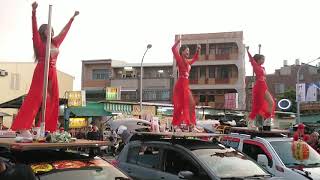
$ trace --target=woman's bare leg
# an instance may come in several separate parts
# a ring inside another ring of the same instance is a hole
[[[272,97],[269,91],[267,90],[265,93],[264,99],[265,97],[265,99],[268,103],[268,112],[271,113],[272,113],[272,110],[274,106],[274,102]]]

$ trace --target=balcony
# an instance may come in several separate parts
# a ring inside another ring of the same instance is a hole
[[[197,85],[207,85],[224,84],[236,84],[238,79],[239,78],[230,78],[224,79],[208,78],[202,78],[200,79],[190,79],[189,82],[190,84]]]

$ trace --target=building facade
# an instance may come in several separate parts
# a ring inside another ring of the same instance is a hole
[[[34,69],[36,64],[32,62],[0,62],[0,69],[5,72],[5,76],[0,76],[0,85],[1,89],[0,98],[0,103],[3,103],[24,95],[28,93],[32,79]],[[59,71],[57,73],[58,77],[59,89],[59,94],[60,98],[65,97],[65,91],[73,91],[73,85],[74,77],[63,72]],[[13,118],[17,112],[17,109],[0,108],[0,112],[6,113],[8,115],[3,117],[3,123],[6,127],[10,127]],[[42,86],[38,88],[43,88]]]
[[[243,42],[243,32],[238,32],[211,33],[207,34],[191,34],[181,35],[182,42],[180,43],[188,46],[190,51],[190,57],[192,57],[196,51],[197,44],[201,44],[201,51],[199,55],[199,60],[195,62],[192,66],[189,79],[190,81],[190,88],[192,91],[196,104],[199,105],[210,106],[219,109],[223,109],[225,105],[225,94],[230,93],[238,93],[238,110],[244,110],[246,106],[245,103],[245,71],[244,52],[245,48]],[[173,62],[173,73],[175,81],[178,79],[178,72],[175,59]],[[176,35],[174,39],[180,38],[180,35]]]
[[[121,91],[121,101],[136,102],[140,102],[140,85],[141,63],[129,63],[122,61],[114,60],[108,59],[110,60],[94,60],[82,61],[82,89],[86,91],[87,100],[96,100],[101,101],[106,99],[106,87],[120,87]],[[172,70],[172,63],[143,63],[142,96],[143,102],[167,103],[171,103],[171,99],[173,83]]]
[[[302,83],[313,83],[320,82],[319,66],[316,66],[304,64],[300,64],[299,60],[295,60],[295,64],[291,65],[288,65],[287,60],[283,60],[283,65],[280,69],[276,69],[274,73],[272,74],[267,74],[266,78],[269,90],[276,100],[276,104],[279,101],[285,91],[290,90],[290,89],[296,91],[297,76],[298,70],[301,66],[300,74],[300,78],[299,82]],[[246,79],[246,84],[248,84],[247,93],[247,110],[251,110],[252,86],[254,82],[254,78],[251,76],[247,76]],[[301,112],[303,112],[303,108],[302,106]],[[297,102],[293,102],[291,103],[295,103]]]

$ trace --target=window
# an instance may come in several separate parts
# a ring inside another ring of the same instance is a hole
[[[93,69],[92,72],[92,80],[105,80],[111,78],[111,71],[108,69]]]
[[[201,66],[200,69],[200,78],[206,78],[206,66]]]
[[[162,90],[156,89],[151,89],[147,90],[143,90],[143,99],[146,100],[169,100],[170,98],[170,90],[162,89],[164,90],[160,89]]]
[[[276,83],[275,86],[275,92],[276,94],[280,94],[284,93],[285,89],[285,85],[282,83]]]
[[[194,80],[198,79],[197,72],[197,68],[191,68],[190,73],[189,79],[192,80]]]
[[[217,79],[227,79],[229,78],[229,74],[230,68],[226,66],[220,66],[222,67],[218,67],[217,70],[218,71],[217,75]]]
[[[208,102],[214,102],[215,100],[215,96],[213,95],[208,95]]]
[[[129,149],[127,161],[128,163],[135,164],[148,168],[152,168],[156,169],[160,167],[160,152],[159,148],[147,145],[143,145],[140,147],[133,147]]]
[[[11,76],[11,82],[10,86],[12,90],[19,90],[20,88],[20,74],[16,73],[12,73]]]
[[[256,161],[257,161],[258,154],[263,154],[267,156],[268,160],[268,166],[271,167],[272,167],[272,158],[271,160],[270,155],[267,154],[266,150],[265,150],[261,148],[265,146],[258,144],[253,144],[256,142],[252,142],[248,143],[244,142],[243,147],[243,153],[244,153]]]
[[[215,67],[213,66],[209,66],[209,78],[215,78]]]
[[[200,55],[206,55],[206,44],[201,44],[201,50]]]
[[[198,176],[199,174],[199,170],[190,159],[183,154],[173,150],[166,150],[165,154],[164,167],[163,167],[164,172],[165,172],[176,175],[181,171],[189,171],[193,172],[195,176]]]
[[[202,102],[206,102],[206,95],[200,95],[200,100],[198,101]]]

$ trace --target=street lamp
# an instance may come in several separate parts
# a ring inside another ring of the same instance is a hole
[[[320,57],[319,57],[315,59],[306,63],[300,65],[300,66],[297,72],[297,81],[296,79],[297,85],[297,91],[296,93],[298,94],[297,99],[297,122],[299,125],[300,121],[300,102],[301,98],[300,89],[300,71],[304,65],[307,65],[315,61],[320,59]]]
[[[142,66],[145,55],[147,52],[152,46],[151,44],[148,44],[147,47],[146,51],[145,51],[141,61],[140,72],[140,114],[142,117],[142,86],[143,70],[143,66]]]

